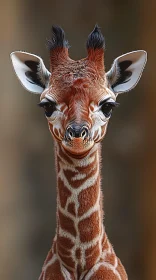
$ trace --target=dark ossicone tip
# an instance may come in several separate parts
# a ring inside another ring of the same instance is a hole
[[[50,39],[48,40],[47,41],[47,46],[49,50],[52,50],[58,47],[63,48],[69,48],[69,46],[68,42],[65,38],[65,34],[63,29],[60,27],[56,25],[53,25],[51,31],[52,31],[52,35]]]
[[[102,35],[100,27],[96,24],[92,32],[89,34],[88,39],[86,45],[87,49],[90,49],[91,48],[95,50],[96,49],[104,49],[105,47],[105,40],[103,34]]]

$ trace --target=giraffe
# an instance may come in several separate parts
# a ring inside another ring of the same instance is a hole
[[[51,39],[47,41],[50,54],[50,71],[47,70],[42,59],[38,56],[26,52],[16,51],[11,54],[12,63],[17,76],[24,87],[29,91],[35,93],[40,94],[40,101],[39,106],[43,108],[47,119],[50,132],[54,141],[56,165],[57,189],[57,219],[56,234],[53,240],[52,246],[44,263],[39,280],[94,280],[98,279],[113,280],[124,280],[128,279],[126,272],[120,260],[116,255],[106,233],[103,221],[103,215],[101,181],[100,175],[101,163],[101,142],[106,133],[108,123],[112,113],[113,109],[119,105],[116,101],[118,94],[128,91],[135,87],[141,76],[147,60],[147,55],[145,51],[139,50],[122,55],[115,59],[110,70],[106,73],[104,63],[105,41],[100,29],[97,25],[88,37],[86,45],[88,54],[86,58],[76,61],[72,60],[68,54],[69,45],[65,38],[65,34],[61,27],[57,26],[53,26]]]

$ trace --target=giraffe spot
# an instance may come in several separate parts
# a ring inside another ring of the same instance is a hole
[[[75,204],[73,203],[69,203],[68,208],[69,209],[67,209],[69,213],[73,214],[75,216],[76,215],[75,208]]]
[[[60,256],[60,257],[63,262],[65,267],[67,265],[69,271],[69,268],[73,269],[74,267],[75,269],[75,263],[72,258],[73,257],[68,256],[70,257],[66,256]]]
[[[118,279],[116,275],[113,271],[113,270],[109,268],[104,266],[105,265],[102,265],[96,270],[96,266],[95,264],[95,269],[96,271],[93,273],[89,279],[90,280],[99,280],[97,279],[104,280],[116,280]],[[124,279],[123,277],[122,279]]]
[[[77,184],[75,182],[77,181],[73,181],[72,178],[76,175],[76,171],[66,170],[63,171],[66,178],[71,186],[75,188],[75,184]]]
[[[57,245],[58,253],[62,255],[70,255],[71,253],[69,249],[64,246],[66,246],[65,243],[63,248],[59,242]]]
[[[114,253],[110,253],[112,254],[107,254],[105,258],[104,257],[104,261],[109,263],[114,266],[115,262],[116,255],[115,257]]]
[[[54,241],[53,244],[53,250],[55,254],[56,252],[56,241]]]
[[[77,273],[78,279],[79,279],[81,275],[84,270],[81,264],[79,263],[77,266]],[[84,278],[83,277],[83,279],[84,279]]]
[[[59,220],[61,228],[66,231],[70,233],[71,235],[76,236],[76,232],[74,223],[72,219],[66,216],[62,213],[59,211]]]
[[[99,241],[94,247],[87,249],[85,253],[86,257],[86,268],[87,270],[91,268],[91,267],[95,265],[100,254],[99,243]]]
[[[77,248],[75,254],[76,258],[79,260],[81,257],[81,252],[80,248]]]
[[[88,169],[86,166],[85,170],[86,171],[81,173],[83,176],[83,174],[87,175],[83,178],[79,178],[78,176],[78,179],[74,180],[73,181],[73,176],[75,179],[76,172],[75,172],[68,170],[64,170],[64,174],[69,183],[72,187],[77,189],[78,188],[82,186],[82,184],[84,184],[89,178],[94,176],[96,174],[98,166],[93,164],[93,165],[92,167],[92,163],[91,165]],[[77,169],[77,173],[78,172],[80,171],[78,171],[80,168],[79,167],[75,169]]]
[[[64,153],[60,147],[59,146],[58,156],[59,160],[62,160],[63,159],[71,165],[73,165],[73,161],[69,158],[71,157],[69,157]]]
[[[64,184],[64,183],[59,177],[58,179],[58,191],[61,207],[63,208],[65,207],[67,200],[71,195],[70,189],[69,191]]]
[[[64,276],[62,274],[59,262],[57,259],[53,264],[48,266],[45,273],[45,277],[42,279],[55,279],[64,280]]]
[[[96,164],[95,160],[89,164],[87,166],[86,165],[84,169],[84,166],[80,167],[82,166],[78,166],[76,169],[79,173],[87,175],[91,173],[94,168],[95,166],[96,168]]]
[[[80,216],[87,212],[90,208],[94,206],[97,200],[100,189],[99,191],[99,183],[100,179],[98,177],[98,179],[94,185],[87,189],[81,191],[81,192],[78,196],[79,205],[78,214]]]
[[[80,238],[81,242],[89,242],[95,238],[99,234],[100,230],[99,219],[99,215],[98,211],[96,211],[87,218],[86,218],[79,222],[78,226],[80,234]]]
[[[74,245],[74,244],[69,238],[60,236],[58,234],[57,239],[57,246],[59,246],[59,244],[63,247],[67,248],[68,249],[72,249]]]

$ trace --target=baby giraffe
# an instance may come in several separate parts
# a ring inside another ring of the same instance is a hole
[[[28,91],[40,94],[40,101],[39,106],[43,108],[47,119],[50,132],[54,140],[56,164],[57,188],[57,221],[56,234],[51,248],[44,263],[39,280],[124,280],[128,279],[124,268],[114,251],[112,246],[106,234],[103,222],[102,195],[100,174],[101,154],[101,146],[100,144],[106,133],[108,123],[114,108],[118,106],[116,99],[118,94],[128,91],[135,87],[139,80],[146,63],[147,55],[145,51],[141,50],[128,53],[115,59],[110,71],[105,72],[104,59],[104,38],[98,26],[96,26],[89,36],[86,45],[88,54],[86,58],[76,61],[69,58],[68,51],[69,46],[65,38],[64,30],[57,26],[52,26],[52,36],[48,43],[50,55],[50,73],[45,67],[43,61],[40,57],[24,52],[18,51],[11,54],[12,63],[17,76],[23,85]]]

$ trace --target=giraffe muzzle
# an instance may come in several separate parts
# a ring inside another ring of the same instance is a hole
[[[71,141],[75,138],[81,138],[83,140],[87,139],[89,135],[89,130],[87,126],[82,126],[73,124],[73,125],[68,126],[66,130],[65,136],[66,140]]]

